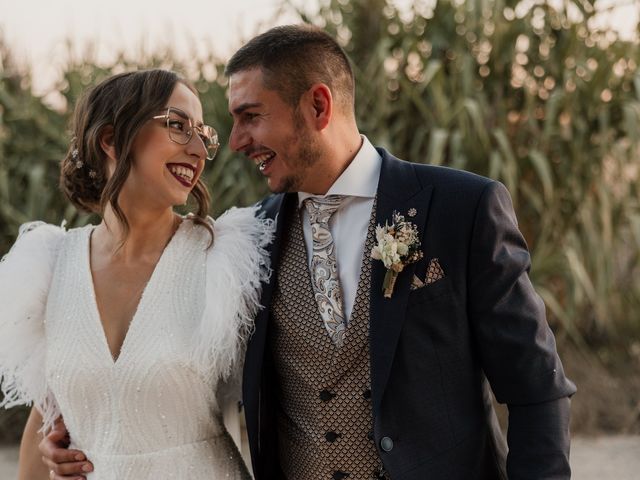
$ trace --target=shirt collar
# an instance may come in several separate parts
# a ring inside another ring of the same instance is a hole
[[[305,192],[298,192],[298,205],[301,206],[303,201],[307,198],[312,197],[322,197],[330,195],[343,195],[353,197],[374,198],[376,194],[382,163],[382,158],[365,135],[361,135],[363,141],[360,149],[354,158],[347,167],[329,189],[325,195],[315,195]]]

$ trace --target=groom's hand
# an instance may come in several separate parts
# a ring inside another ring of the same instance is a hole
[[[81,451],[69,449],[69,438],[67,429],[62,419],[55,424],[53,429],[43,439],[39,445],[39,449],[43,456],[42,459],[49,470],[49,478],[52,480],[77,479],[75,480],[85,479],[84,475],[89,472],[93,471],[93,465],[89,462]]]

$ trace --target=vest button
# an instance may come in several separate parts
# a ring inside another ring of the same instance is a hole
[[[338,433],[330,431],[325,434],[325,438],[328,442],[332,443],[335,442],[340,435]]]
[[[369,400],[371,397],[371,391],[372,390],[368,389],[364,391],[363,394],[364,399]]]
[[[328,402],[329,401],[336,396],[336,395],[327,390],[322,390],[319,395],[320,399],[324,402]]]
[[[390,452],[393,448],[394,444],[393,445],[393,440],[389,437],[386,437],[386,436],[381,439],[380,444],[381,448],[386,452]]]
[[[335,471],[332,477],[335,480],[341,480],[346,478],[350,476],[350,474],[346,472],[339,471]]]

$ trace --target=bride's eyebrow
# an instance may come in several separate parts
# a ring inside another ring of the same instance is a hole
[[[189,116],[187,113],[180,109],[169,105],[170,106],[165,107],[165,109],[169,109],[179,115],[184,117],[185,118],[189,118]]]
[[[205,122],[197,120],[196,120],[189,116],[187,113],[180,109],[176,107],[170,107],[169,105],[168,109],[169,108],[177,114],[187,120],[191,120],[195,126],[203,126]]]

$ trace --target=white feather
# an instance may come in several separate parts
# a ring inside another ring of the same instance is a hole
[[[60,413],[54,397],[47,387],[45,372],[45,312],[49,289],[60,245],[65,233],[64,228],[46,224],[42,222],[32,222],[21,226],[19,237],[10,251],[0,262],[0,303],[2,307],[0,315],[0,383],[4,398],[0,403],[0,407],[9,408],[18,405],[34,405],[42,415],[44,421],[42,430],[48,431]]]
[[[219,217],[213,224],[214,230],[214,244],[207,253],[206,268],[206,297],[204,313],[194,339],[193,360],[200,371],[207,372],[210,380],[225,380],[233,384],[242,362],[247,339],[252,331],[255,317],[261,307],[260,300],[263,282],[267,282],[271,274],[269,257],[265,247],[273,240],[274,226],[273,220],[257,217],[259,207],[232,208]]]

